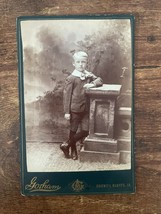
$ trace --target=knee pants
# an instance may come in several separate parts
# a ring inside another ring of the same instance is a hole
[[[90,130],[89,129],[89,116],[88,112],[84,112],[78,113],[71,112],[70,126],[70,130],[74,132],[77,132],[79,125],[80,125],[81,130],[86,131]]]

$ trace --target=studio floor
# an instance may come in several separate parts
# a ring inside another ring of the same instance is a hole
[[[107,170],[119,170],[130,169],[130,163],[128,164],[114,164],[109,162],[105,163],[95,162],[80,162],[78,157],[78,159],[79,160],[67,159],[65,158],[63,153],[60,149],[60,145],[59,143],[55,143],[35,142],[27,142],[26,150],[27,152],[27,168],[29,172],[53,172],[57,171],[61,172],[68,171],[86,171]],[[78,149],[78,155],[79,157],[79,147]]]

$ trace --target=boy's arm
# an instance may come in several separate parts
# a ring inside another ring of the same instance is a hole
[[[92,81],[91,83],[95,84],[94,85],[94,87],[98,87],[103,85],[103,82],[101,78],[96,76],[95,76],[93,73],[91,77]]]
[[[89,73],[91,80],[91,82],[84,85],[84,88],[89,89],[89,88],[98,87],[103,85],[103,82],[101,78],[96,76],[92,73],[90,71],[90,75]]]
[[[63,98],[64,96],[64,110],[65,114],[70,114],[71,102],[73,87],[73,80],[70,75],[69,78],[68,76],[65,82],[64,91]]]

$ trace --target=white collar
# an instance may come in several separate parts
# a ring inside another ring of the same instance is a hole
[[[85,80],[87,77],[91,76],[91,73],[86,70],[85,70],[82,72],[79,71],[75,69],[72,73],[72,75],[78,77],[82,80]]]

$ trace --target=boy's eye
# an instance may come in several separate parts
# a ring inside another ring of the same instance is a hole
[[[76,61],[76,63],[86,63],[86,61]]]

